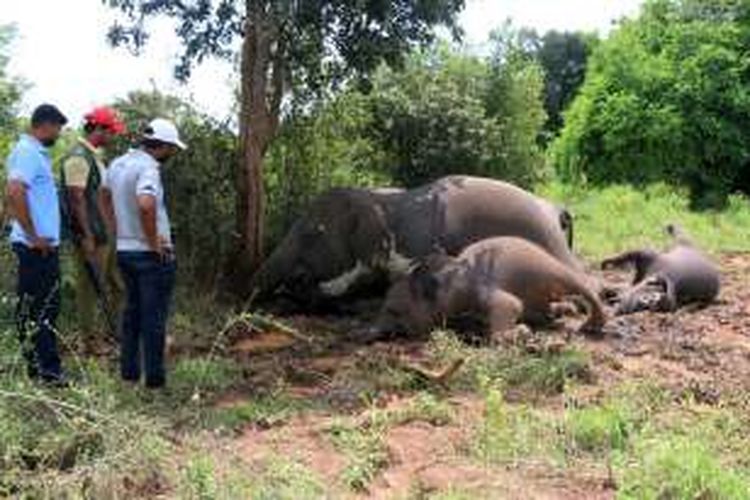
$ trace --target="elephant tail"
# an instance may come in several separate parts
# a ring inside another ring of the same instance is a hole
[[[561,207],[559,214],[559,222],[562,229],[565,234],[568,247],[571,251],[573,250],[574,236],[574,220],[572,215],[570,211],[565,207]]]

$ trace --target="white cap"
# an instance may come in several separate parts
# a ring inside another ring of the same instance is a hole
[[[187,150],[187,145],[180,140],[179,133],[176,126],[171,121],[161,118],[157,118],[150,122],[146,131],[144,134],[144,138],[157,140],[166,143],[174,145],[183,150]]]

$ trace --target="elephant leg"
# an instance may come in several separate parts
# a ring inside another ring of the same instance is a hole
[[[492,338],[496,340],[503,340],[506,334],[515,327],[523,312],[524,308],[523,304],[519,298],[512,294],[499,289],[491,292],[487,297],[485,306],[489,317],[489,325]]]
[[[678,303],[674,283],[668,279],[663,277],[659,277],[655,280],[663,287],[663,293],[658,302],[653,305],[652,310],[659,312],[675,312],[678,308]]]

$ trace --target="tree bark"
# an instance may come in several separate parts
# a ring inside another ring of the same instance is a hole
[[[239,237],[239,249],[232,273],[240,280],[239,284],[260,266],[263,256],[264,224],[264,208],[263,163],[265,154],[275,136],[278,127],[280,95],[283,91],[283,82],[279,82],[280,69],[274,57],[274,49],[277,45],[277,30],[267,7],[257,0],[246,0],[246,16],[241,65],[240,150],[239,164],[237,172],[237,226]],[[242,293],[241,285],[238,291]]]

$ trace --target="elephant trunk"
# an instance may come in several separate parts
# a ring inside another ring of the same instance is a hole
[[[278,248],[264,261],[259,269],[252,275],[248,288],[250,298],[255,299],[259,299],[267,297],[274,292],[282,282],[291,261],[286,255],[285,249],[286,244],[282,242],[282,246]]]

